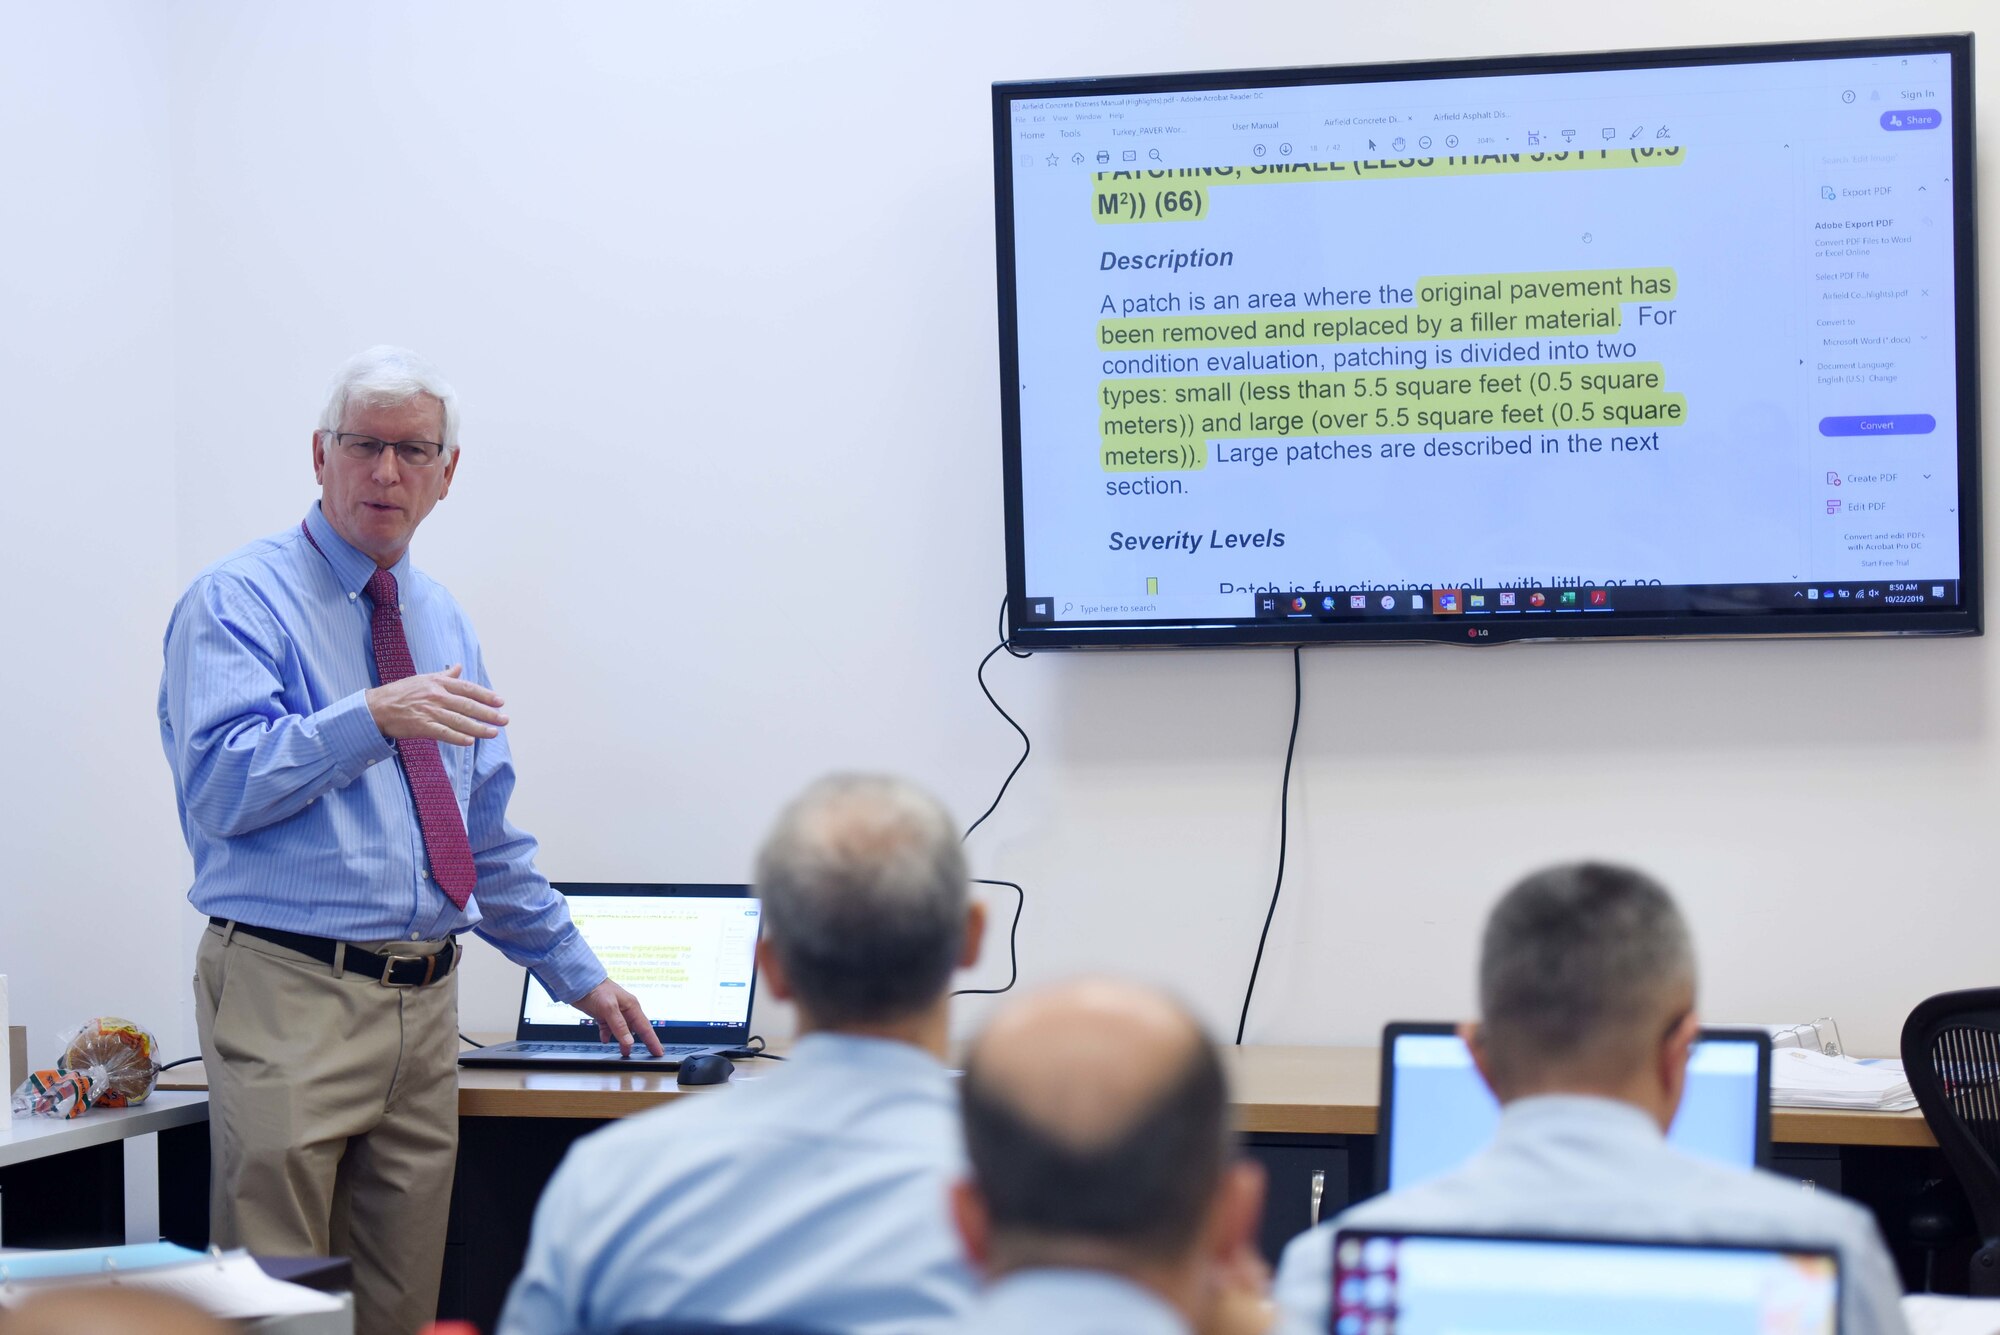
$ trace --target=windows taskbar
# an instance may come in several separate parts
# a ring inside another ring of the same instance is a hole
[[[1495,618],[1625,615],[1800,615],[1907,610],[1950,611],[1961,607],[1958,580],[1900,578],[1892,580],[1674,585],[1652,584],[1577,584],[1501,586],[1416,586],[1267,591],[1253,594],[1251,618],[1259,622],[1306,621],[1344,623],[1385,621],[1410,622],[1446,617]]]

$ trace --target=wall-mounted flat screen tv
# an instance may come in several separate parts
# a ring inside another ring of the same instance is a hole
[[[1611,636],[1978,633],[1980,628],[1972,37],[1960,36],[1006,83],[993,87],[1005,491],[1011,638],[1024,648],[1427,640],[1473,644]]]

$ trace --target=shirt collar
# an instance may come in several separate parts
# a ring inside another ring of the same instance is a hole
[[[1582,1133],[1613,1142],[1636,1144],[1660,1144],[1664,1138],[1659,1126],[1648,1113],[1634,1105],[1608,1097],[1577,1094],[1547,1094],[1518,1099],[1504,1107],[1496,1139],[1537,1138],[1558,1127],[1566,1133]]]
[[[930,1053],[912,1044],[897,1040],[830,1031],[820,1031],[806,1035],[795,1042],[788,1054],[792,1066],[862,1068],[878,1075],[901,1075],[913,1078],[943,1079],[946,1070]]]
[[[323,514],[318,501],[310,506],[304,522],[312,540],[326,560],[343,592],[353,597],[365,594],[367,584],[377,568],[375,561],[341,537]],[[411,597],[410,579],[413,570],[407,550],[389,570],[396,580],[400,599],[407,604]]]
[[[983,1305],[1003,1310],[1018,1307],[1025,1313],[1065,1312],[1089,1319],[1091,1329],[1117,1330],[1135,1335],[1181,1335],[1189,1329],[1184,1317],[1159,1295],[1122,1276],[1105,1271],[1052,1267],[1017,1271],[998,1280],[988,1289]]]

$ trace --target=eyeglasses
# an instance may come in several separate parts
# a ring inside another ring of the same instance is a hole
[[[399,463],[410,468],[423,469],[434,466],[443,455],[445,447],[441,443],[423,440],[409,440],[390,442],[361,433],[331,432],[336,445],[346,457],[359,461],[374,461],[384,449],[394,449]]]

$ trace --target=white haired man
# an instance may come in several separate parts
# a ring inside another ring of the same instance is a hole
[[[410,566],[413,533],[449,490],[459,463],[457,396],[427,361],[403,349],[379,346],[353,357],[336,376],[311,447],[320,497],[297,526],[243,548],[202,571],[175,607],[166,635],[158,720],[195,873],[188,899],[211,920],[196,955],[197,1022],[210,1090],[213,1241],[272,1254],[344,1253],[355,1263],[356,1327],[366,1335],[409,1335],[435,1313],[456,1150],[456,936],[476,930],[622,1045],[660,1046],[633,996],[611,981],[535,863],[536,841],[505,818],[515,779],[501,712],[469,620],[444,589]]]

